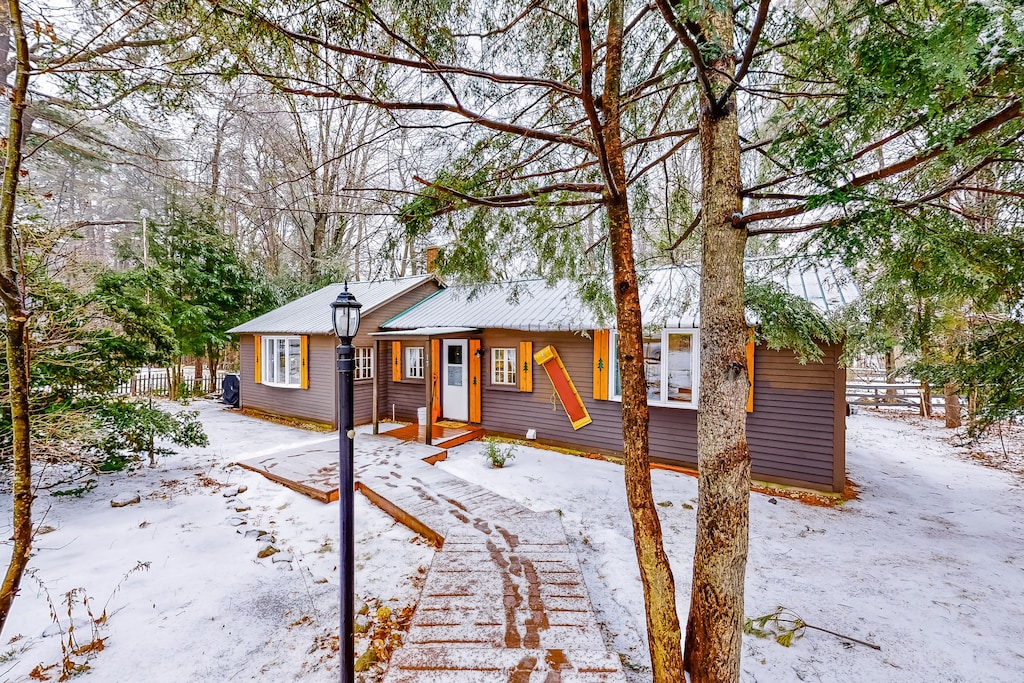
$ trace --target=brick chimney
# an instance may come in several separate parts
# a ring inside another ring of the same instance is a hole
[[[436,262],[439,252],[440,247],[436,246],[430,246],[426,248],[426,272],[432,274],[436,274],[437,267]]]

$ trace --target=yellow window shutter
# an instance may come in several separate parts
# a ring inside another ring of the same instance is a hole
[[[262,339],[261,335],[254,335],[254,380],[256,384],[260,384],[262,381]]]
[[[609,386],[609,344],[610,334],[608,330],[594,330],[593,398],[599,400],[608,400]]]
[[[519,390],[522,392],[533,392],[532,354],[532,342],[520,342],[519,346],[518,369],[518,378]]]
[[[441,412],[440,369],[441,347],[441,339],[432,339],[430,345],[430,377],[429,379],[432,383],[432,400],[431,413],[432,415],[431,424],[436,423],[440,416]]]
[[[402,344],[399,340],[392,342],[392,382],[400,382],[402,378]]]
[[[309,338],[306,334],[300,337],[300,369],[301,373],[300,386],[301,389],[309,389]]]
[[[751,328],[746,346],[746,362],[749,384],[748,397],[746,411],[753,412],[754,408],[754,351],[755,347],[754,338],[754,332]]]
[[[470,339],[468,347],[469,359],[469,422],[477,424],[481,422],[482,407],[481,366],[480,352],[481,348],[481,339]]]

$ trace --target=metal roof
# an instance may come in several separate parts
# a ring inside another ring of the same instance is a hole
[[[597,317],[581,300],[573,283],[563,281],[549,287],[542,279],[498,283],[480,286],[454,285],[442,290],[382,324],[381,328],[385,330],[443,327],[497,328],[533,331],[571,331],[593,329],[604,326],[597,323]]]
[[[549,287],[542,278],[481,286],[451,286],[438,292],[382,324],[381,330],[463,327],[539,331],[579,331],[614,327],[614,320],[601,322],[598,315],[581,299],[576,284],[563,281]],[[748,280],[770,280],[780,285],[788,292],[806,299],[825,314],[856,299],[859,293],[848,273],[839,267],[777,258],[746,260],[745,269]],[[648,328],[682,328],[699,327],[700,270],[696,265],[660,268],[640,275],[642,319]],[[748,310],[748,322],[757,323]]]
[[[333,334],[330,305],[344,288],[344,283],[334,283],[233,328],[227,331],[234,334],[247,333]],[[352,282],[348,283],[349,290],[362,305],[361,312],[363,316],[403,294],[428,281],[437,279],[433,274],[421,275],[387,280]]]
[[[788,293],[805,299],[822,313],[827,315],[852,302],[859,297],[859,291],[850,274],[838,265],[813,263],[804,258],[769,257],[747,259],[744,264],[746,282],[766,281],[775,283]],[[655,269],[641,278],[641,304],[644,324],[649,327],[690,328],[699,326],[700,269],[697,265]],[[747,310],[747,322],[754,325],[758,322],[753,312]]]

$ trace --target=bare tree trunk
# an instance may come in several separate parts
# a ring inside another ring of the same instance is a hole
[[[931,397],[931,388],[929,383],[923,380],[920,384],[920,393],[921,397],[920,414],[922,417],[931,418],[932,414]]]
[[[751,457],[746,438],[746,405],[749,386],[745,350],[748,333],[745,319],[743,262],[747,229],[733,226],[734,217],[742,214],[739,133],[734,95],[720,108],[702,91],[698,127],[702,164],[701,206],[703,231],[700,312],[700,386],[697,420],[698,466],[698,507],[691,602],[687,625],[685,661],[693,683],[723,683],[739,681],[742,634],[745,571],[748,548],[750,467]],[[708,10],[707,21],[721,48],[721,56],[707,66],[713,94],[726,91],[736,67],[732,14],[727,5],[720,13]]]
[[[12,556],[0,589],[0,634],[4,628],[30,556],[32,537],[31,447],[29,402],[30,382],[28,339],[28,312],[25,306],[25,295],[19,286],[19,276],[16,268],[13,225],[18,182],[22,159],[23,121],[30,75],[29,50],[24,28],[19,0],[10,0],[0,12],[1,20],[9,20],[10,36],[14,43],[16,58],[14,86],[6,92],[10,100],[9,123],[0,207],[0,250],[2,258],[2,271],[0,275],[0,292],[6,316],[6,356],[9,376],[13,439],[13,512],[12,516],[13,536]]]
[[[959,401],[959,388],[957,384],[952,382],[944,384],[945,414],[945,428],[958,428],[962,425],[961,418],[961,409]]]
[[[625,485],[634,534],[634,542],[646,604],[648,639],[655,683],[678,683],[684,680],[681,644],[681,631],[676,607],[674,579],[662,539],[662,532],[652,491],[649,454],[649,414],[646,377],[643,366],[643,332],[627,192],[627,178],[621,141],[620,98],[624,7],[621,0],[613,0],[608,7],[609,24],[606,45],[605,84],[603,105],[605,125],[603,135],[610,175],[606,197],[613,268],[622,391],[622,423],[625,460]],[[585,11],[580,18],[581,27],[587,18]]]

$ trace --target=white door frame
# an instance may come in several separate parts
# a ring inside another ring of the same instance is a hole
[[[441,374],[441,413],[445,419],[464,422],[469,420],[469,372],[468,339],[443,339],[442,343]]]

